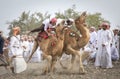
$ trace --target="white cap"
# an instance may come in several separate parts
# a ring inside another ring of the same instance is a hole
[[[95,29],[95,27],[93,26],[89,28]]]
[[[60,24],[63,20],[64,19],[59,19],[61,18],[57,19],[56,25]]]
[[[68,19],[73,22],[74,22],[74,19],[70,18]]]

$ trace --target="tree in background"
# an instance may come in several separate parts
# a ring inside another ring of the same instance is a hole
[[[76,11],[76,6],[74,5],[73,4],[72,8],[70,8],[66,10],[62,13],[58,12],[55,13],[57,19],[58,18],[67,19],[71,18],[76,19],[80,14],[81,13]]]
[[[39,13],[41,12],[30,14],[30,12],[23,12],[18,19],[16,19],[11,22],[7,22],[8,26],[9,25],[8,29],[10,30],[9,35],[11,35],[12,31],[11,31],[13,27],[18,26],[21,28],[21,33],[24,34],[28,31],[38,27],[41,27],[39,26],[43,23],[41,22],[47,18],[50,18],[50,14],[49,14],[46,12],[45,14]]]
[[[21,28],[21,33],[24,34],[28,31],[29,31],[35,28],[40,27],[41,23],[42,25],[43,20],[47,19],[45,18],[50,18],[51,15],[47,12],[44,14],[43,14],[39,12],[37,12],[30,14],[30,10],[29,12],[25,12],[25,10],[20,16],[19,18],[12,21],[13,22],[8,22],[9,26],[8,30],[9,29],[10,30],[9,35],[11,35],[11,31],[13,27],[18,26]],[[97,28],[99,24],[100,26],[101,22],[104,22],[105,21],[109,23],[110,22],[101,17],[102,14],[100,13],[96,13],[92,14],[88,13],[86,20],[86,22],[90,27],[93,26]],[[60,12],[56,12],[55,14],[56,18],[68,19],[69,18],[75,19],[76,18],[82,13],[77,11],[76,10],[76,6],[74,5],[73,4],[72,8],[70,8],[66,10],[62,13]],[[74,31],[78,31],[77,30],[74,25],[72,28]]]
[[[89,13],[86,19],[86,23],[89,24],[87,25],[91,27],[92,26],[96,28],[98,28],[99,25],[103,22],[111,23],[100,16],[103,15],[101,13],[97,13],[91,14]]]

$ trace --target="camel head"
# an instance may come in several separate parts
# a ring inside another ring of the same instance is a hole
[[[61,33],[62,31],[63,26],[64,28],[63,24],[64,26],[63,22],[65,21],[61,22],[61,23],[57,25],[55,29],[56,33]]]
[[[55,27],[56,35],[57,37],[61,39],[65,38],[64,37],[64,35],[67,29],[63,24],[64,24],[64,20],[61,24],[57,25],[56,29]]]
[[[83,24],[85,23],[86,15],[86,11],[84,12],[75,20],[75,24],[80,24],[78,23]]]

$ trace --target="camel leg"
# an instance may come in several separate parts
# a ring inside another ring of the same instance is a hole
[[[80,67],[79,71],[83,71],[82,72],[80,72],[84,74],[85,72],[82,61],[81,54],[79,54],[79,60],[80,58],[79,64],[80,62]]]
[[[51,72],[52,74],[55,70],[55,65],[57,61],[58,60],[52,60],[51,65]]]
[[[72,70],[74,65],[75,60],[75,56],[76,55],[72,54],[71,63],[69,67],[69,70]]]
[[[66,67],[62,64],[61,57],[61,56],[57,58],[57,62],[61,64],[60,65],[63,69],[67,69],[67,67]]]
[[[52,56],[48,55],[44,53],[42,53],[43,59],[46,59],[45,65],[46,65],[44,68],[43,74],[44,74],[48,73],[51,69]]]
[[[38,47],[38,45],[37,40],[34,40],[34,45],[30,56],[29,57],[28,61],[26,62],[28,63],[37,49]]]
[[[80,51],[77,51],[72,48],[69,46],[67,49],[68,52],[74,55],[72,55],[71,65],[73,65],[75,61],[74,54],[75,56],[78,55],[79,59],[79,66],[80,64],[79,69],[80,67],[79,71],[83,71],[80,73],[85,73],[84,68],[82,62]]]
[[[73,67],[75,60],[75,56],[76,55],[72,54],[71,65],[70,63],[69,67],[64,66],[61,61],[59,57],[58,61],[63,69],[67,69],[72,70],[73,68]]]
[[[60,64],[63,69],[67,69],[67,67],[66,67],[62,64],[61,60],[58,60]]]

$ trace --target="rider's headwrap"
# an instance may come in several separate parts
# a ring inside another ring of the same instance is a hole
[[[56,18],[52,18],[50,21],[53,23],[56,23],[57,21],[57,19]]]

